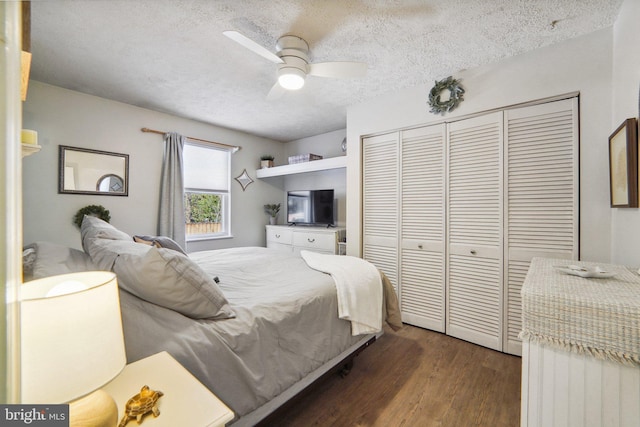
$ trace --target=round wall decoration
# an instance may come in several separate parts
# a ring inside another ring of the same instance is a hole
[[[436,81],[434,87],[430,90],[428,103],[431,107],[430,112],[436,114],[443,114],[451,111],[456,108],[461,101],[463,101],[463,95],[465,91],[460,85],[460,81],[452,78],[452,75],[440,81]],[[449,98],[445,101],[441,101],[441,95],[443,91],[449,91]]]

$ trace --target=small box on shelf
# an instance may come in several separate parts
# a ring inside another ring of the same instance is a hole
[[[305,163],[306,162],[323,159],[323,156],[309,153],[310,154],[302,154],[290,156],[288,158],[288,163],[291,164]]]

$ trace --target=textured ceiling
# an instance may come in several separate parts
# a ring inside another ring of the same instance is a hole
[[[32,1],[32,79],[90,94],[283,141],[289,141],[346,127],[346,106],[398,89],[431,82],[462,70],[495,61],[611,26],[615,19],[622,0],[216,0],[176,0],[80,1]],[[303,90],[287,93],[279,99],[267,101],[266,96],[276,79],[276,66],[223,36],[222,31],[235,29],[273,51],[278,37],[289,32],[306,39],[311,47],[311,61],[359,61],[368,63],[368,72],[365,78],[344,80],[309,77]]]

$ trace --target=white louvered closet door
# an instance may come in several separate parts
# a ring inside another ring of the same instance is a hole
[[[366,138],[363,141],[363,258],[372,263],[378,268],[385,273],[393,285],[394,289],[398,292],[398,276],[399,188],[399,141],[398,132]]]
[[[445,157],[445,124],[401,131],[401,244],[400,267],[400,305],[403,321],[407,323],[441,332],[445,332],[445,214],[444,203],[445,177],[444,173]]]
[[[521,355],[521,342],[518,338],[521,328],[521,305],[520,290],[532,258],[537,256],[551,258],[578,259],[579,216],[578,199],[579,192],[578,161],[578,98],[572,98],[555,102],[505,111],[505,132],[507,165],[506,169],[505,216],[505,274],[507,278],[505,289],[505,320],[506,330],[504,342],[504,352]]]
[[[502,203],[503,177],[502,173],[503,123],[503,112],[495,112],[487,115],[451,123],[449,127],[448,144],[449,157],[448,176],[448,202],[447,229],[448,245],[447,284],[447,309],[446,332],[450,335],[497,350],[502,350],[502,308],[503,210]]]

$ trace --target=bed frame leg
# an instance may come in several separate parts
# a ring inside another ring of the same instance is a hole
[[[344,378],[350,373],[354,363],[353,359],[351,359],[343,365],[339,372],[339,375],[343,378]]]

